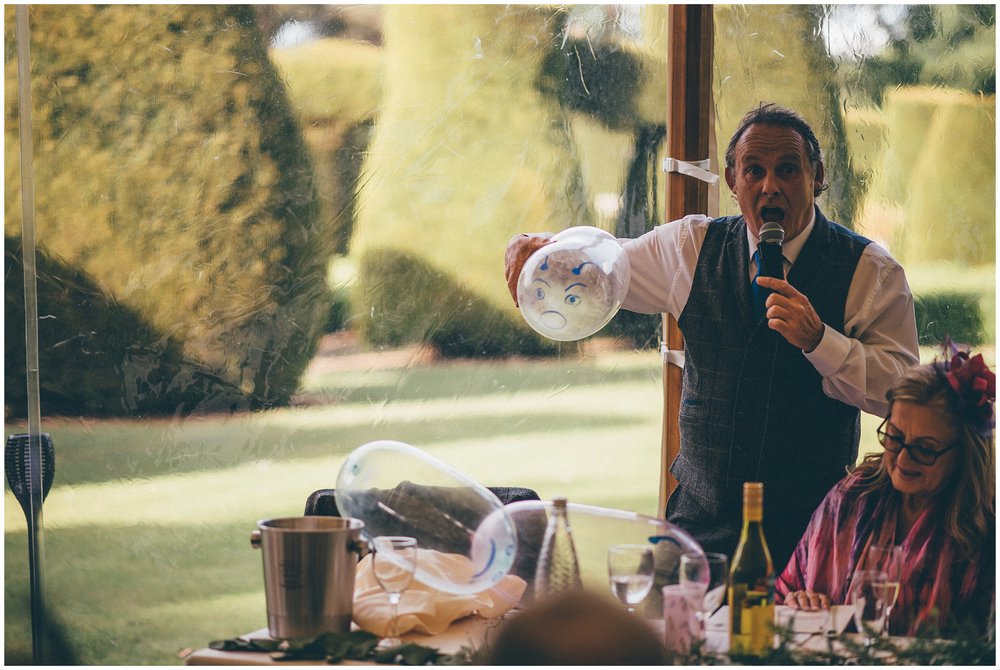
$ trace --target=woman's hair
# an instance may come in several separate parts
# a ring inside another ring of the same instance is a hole
[[[890,406],[889,417],[895,401],[910,402],[936,411],[953,426],[957,435],[956,466],[949,481],[941,493],[946,502],[945,521],[946,532],[959,544],[964,554],[969,555],[988,532],[994,516],[994,473],[995,463],[993,430],[983,430],[982,421],[970,414],[961,393],[956,391],[949,379],[950,365],[944,361],[913,367],[895,381],[887,393]],[[883,453],[868,454],[853,472],[865,494],[891,489],[892,485]]]

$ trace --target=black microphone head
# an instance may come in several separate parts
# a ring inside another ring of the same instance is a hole
[[[758,237],[760,243],[769,244],[776,244],[780,246],[783,242],[785,232],[781,224],[772,221],[768,221],[761,226]]]
[[[30,438],[29,434],[13,434],[8,437],[5,454],[5,468],[8,482],[13,493],[21,505],[26,515],[29,514],[31,494],[31,469]],[[41,462],[38,466],[41,470],[42,489],[41,493],[42,501],[47,495],[54,479],[54,446],[50,435],[46,433],[40,434]]]

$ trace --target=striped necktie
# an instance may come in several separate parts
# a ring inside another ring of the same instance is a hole
[[[765,301],[771,290],[757,284],[756,280],[760,276],[761,262],[761,257],[759,249],[754,252],[753,258],[756,268],[756,272],[751,286],[754,309],[754,313],[758,319],[763,318],[766,312]]]

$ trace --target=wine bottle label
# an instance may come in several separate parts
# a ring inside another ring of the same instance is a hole
[[[735,584],[730,588],[731,635],[730,648],[734,651],[748,654],[763,655],[773,647],[774,633],[773,623],[774,617],[773,578],[762,584],[758,583],[749,588],[747,584]]]

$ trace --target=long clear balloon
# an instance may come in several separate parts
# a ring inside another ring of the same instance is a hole
[[[420,549],[460,555],[468,558],[468,569],[442,574],[425,570],[418,565],[415,577],[428,585],[445,592],[459,594],[478,593],[494,587],[509,573],[517,551],[517,533],[500,500],[491,491],[440,460],[410,445],[398,441],[381,440],[362,445],[349,454],[339,473],[335,491],[337,505],[342,515],[359,519],[366,523],[362,534],[369,539],[379,536],[400,535],[415,537]]]
[[[650,618],[663,618],[661,587],[679,583],[680,557],[687,552],[703,553],[701,546],[686,531],[664,520],[627,511],[605,508],[570,502],[567,507],[568,518],[572,531],[584,586],[595,591],[610,592],[607,564],[607,549],[616,544],[650,544],[653,548],[655,572],[654,586],[647,598],[637,607],[637,611]],[[491,523],[504,524],[509,519],[517,528],[517,553],[511,569],[518,574],[534,574],[548,519],[552,513],[553,505],[551,501],[520,501],[505,505],[502,514],[483,522],[484,526]],[[525,599],[533,598],[531,579]]]
[[[540,334],[557,341],[573,341],[592,335],[605,326],[618,311],[626,294],[630,279],[630,266],[621,244],[610,233],[594,227],[580,226],[567,229],[553,236],[551,242],[538,250],[527,259],[519,275],[517,291],[519,308],[526,322]]]

